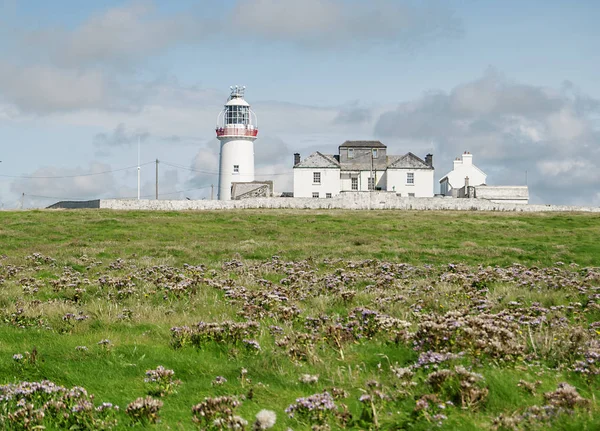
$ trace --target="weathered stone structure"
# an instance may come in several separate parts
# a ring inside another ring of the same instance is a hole
[[[297,198],[252,198],[229,201],[203,200],[100,200],[100,209],[136,210],[223,210],[245,208],[302,209],[328,209],[373,210],[383,209],[392,210],[442,210],[475,211],[544,212],[552,211],[559,212],[600,212],[600,207],[563,206],[559,205],[539,205],[496,203],[483,199],[462,199],[443,197],[423,198],[401,197],[392,192],[344,192],[337,196],[329,199]]]

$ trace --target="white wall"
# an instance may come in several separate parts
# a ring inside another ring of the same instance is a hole
[[[353,171],[351,176],[357,176],[358,182],[358,191],[368,191],[368,179],[372,173],[369,171]],[[374,171],[375,179],[375,187],[380,189],[384,191],[386,190],[386,172],[381,170],[377,171]],[[340,191],[353,191],[351,187],[352,183],[348,173],[342,173],[341,186]]]
[[[100,200],[100,209],[133,210],[221,210],[251,208],[285,208],[308,209],[336,209],[365,210],[385,209],[392,210],[454,210],[471,211],[475,210],[488,211],[533,212],[563,211],[567,212],[574,211],[600,213],[600,207],[588,207],[545,205],[502,204],[482,199],[457,199],[441,197],[427,198],[414,198],[398,197],[394,192],[345,192],[331,199],[291,198],[255,198],[231,201],[203,200],[196,201],[190,200]]]
[[[319,192],[319,198],[326,198],[326,193],[331,193],[332,197],[338,195],[340,192],[340,168],[293,168],[294,176],[294,197],[299,197],[312,198],[313,192]],[[313,181],[313,172],[321,172],[321,180],[320,184],[315,184]]]
[[[426,169],[388,168],[387,173],[387,191],[394,191],[401,194],[402,197],[408,197],[410,193],[414,193],[414,197],[433,197],[434,187],[434,169]],[[407,184],[407,173],[410,172],[414,173],[414,185]]]
[[[220,153],[220,166],[219,175],[218,198],[221,200],[231,200],[231,188],[232,182],[250,182],[254,181],[254,139],[234,138],[221,138]],[[234,173],[234,165],[239,165],[239,173]]]
[[[496,203],[514,203],[527,204],[529,199],[528,186],[480,186],[475,188],[475,196],[478,198],[486,199]]]
[[[352,191],[351,187],[352,183],[351,177],[355,175],[356,174],[345,173],[341,173],[340,186],[340,190],[343,191]]]

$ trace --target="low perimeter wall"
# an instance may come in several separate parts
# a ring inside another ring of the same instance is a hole
[[[600,212],[600,207],[561,206],[557,205],[534,205],[495,203],[481,199],[463,199],[439,197],[427,198],[399,197],[395,193],[383,192],[347,192],[333,198],[326,199],[306,198],[256,198],[228,201],[206,200],[100,200],[100,209],[131,210],[168,210],[172,211],[187,210],[222,210],[247,208],[298,209],[328,209],[373,210],[383,209],[398,210],[443,210],[541,212],[547,211],[562,212]]]

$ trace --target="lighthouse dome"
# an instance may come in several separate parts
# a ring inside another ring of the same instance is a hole
[[[245,106],[249,107],[250,106],[248,102],[246,102],[243,98],[239,97],[237,97],[229,100],[225,105],[226,107],[231,106]]]

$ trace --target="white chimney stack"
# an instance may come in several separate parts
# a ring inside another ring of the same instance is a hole
[[[462,156],[462,164],[466,166],[469,166],[473,164],[472,159],[473,161],[473,157],[471,153],[465,151],[463,155]]]

